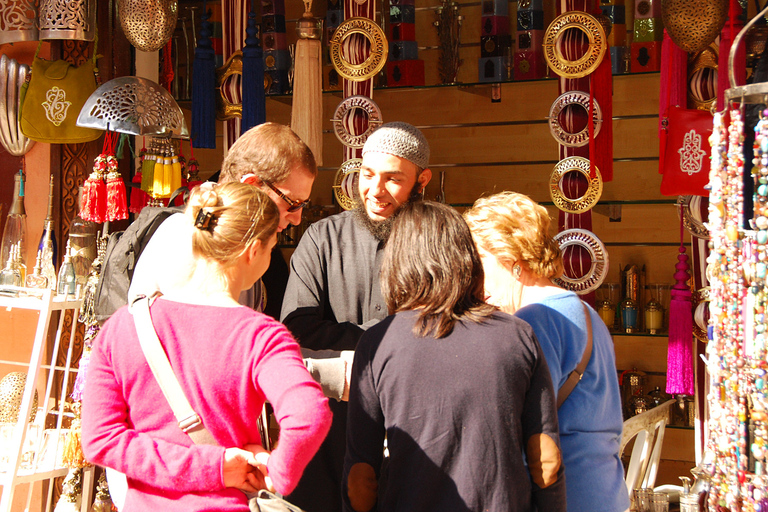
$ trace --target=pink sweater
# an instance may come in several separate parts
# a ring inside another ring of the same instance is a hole
[[[250,443],[260,443],[256,421],[266,397],[272,405],[281,430],[278,446],[272,453],[268,468],[276,490],[284,494],[290,493],[327,433],[331,420],[327,399],[304,367],[298,345],[283,325],[246,307],[212,307],[173,302],[160,298],[151,308],[153,322],[175,373],[190,403],[220,446],[195,445],[179,428],[170,408],[149,368],[138,341],[132,317],[126,307],[119,310],[105,323],[94,344],[86,382],[82,413],[82,438],[85,457],[95,464],[113,468],[127,475],[129,487],[124,510],[196,511],[200,510],[243,511],[248,509],[245,496],[240,490],[223,487],[222,467],[224,447],[241,447]]]

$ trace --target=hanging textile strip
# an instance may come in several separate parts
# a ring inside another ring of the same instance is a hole
[[[563,261],[566,275],[572,278],[583,276],[589,273],[592,265],[590,255],[581,246],[568,246],[563,252]],[[578,132],[585,121],[590,134],[594,134],[594,126],[591,112],[570,108],[562,116],[562,126],[570,133]],[[559,211],[558,220],[559,231],[578,229],[592,230],[592,215],[591,210],[583,213],[575,214]],[[561,39],[561,51],[569,60],[582,55],[584,50],[580,31],[568,30]],[[570,198],[581,197],[588,189],[587,178],[573,172],[563,177],[562,190],[565,196]],[[574,91],[590,92],[590,76],[571,79],[560,77],[558,94]],[[597,6],[590,0],[562,0],[557,4],[558,10],[557,15],[572,11],[582,11],[591,13]],[[589,144],[579,147],[559,146],[560,161],[573,155],[588,158],[596,151],[595,141],[591,140]],[[590,98],[595,99],[602,111],[603,122],[600,132],[607,130],[611,134],[612,94],[607,94],[607,99],[596,99],[591,93]],[[612,146],[608,151],[611,163],[607,166],[608,178],[603,175],[603,181],[609,181],[612,177]],[[594,305],[594,292],[581,296],[586,301]],[[601,164],[590,159],[591,165],[596,164],[602,174],[604,169]],[[610,75],[610,54],[608,53],[608,71]],[[608,90],[613,90],[609,79]]]
[[[221,0],[223,44],[223,58],[225,63],[233,53],[243,48],[245,41],[245,31],[247,26],[249,3],[239,0]],[[221,92],[231,104],[242,104],[242,81],[240,76],[236,74],[231,76],[221,88]],[[236,117],[223,122],[224,132],[223,143],[225,157],[229,147],[240,137],[241,128],[241,119]]]
[[[342,47],[342,54],[345,60],[354,64],[362,63],[368,58],[369,52],[366,48],[366,40],[362,35],[354,34],[344,40]],[[345,20],[354,17],[363,17],[374,20],[375,10],[375,0],[344,0],[344,14]],[[375,77],[365,81],[355,82],[343,79],[343,86],[344,98],[357,95],[362,95],[369,98],[373,98],[373,83]],[[364,133],[367,128],[367,116],[362,112],[358,110],[347,116],[345,129],[349,133]],[[361,156],[361,149],[344,146],[344,161]],[[383,13],[382,16],[388,16],[388,13]]]

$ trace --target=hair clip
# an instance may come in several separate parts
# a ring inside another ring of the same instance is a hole
[[[201,208],[198,212],[195,221],[194,226],[199,229],[208,231],[212,233],[214,228],[216,219],[215,215],[211,212],[206,212]]]

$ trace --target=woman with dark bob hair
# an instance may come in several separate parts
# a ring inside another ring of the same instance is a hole
[[[456,210],[438,203],[416,202],[404,205],[395,220],[383,257],[381,276],[382,290],[391,315],[365,333],[356,348],[349,404],[343,487],[344,509],[362,512],[377,509],[390,512],[403,511],[565,511],[565,489],[561,466],[554,393],[546,364],[530,325],[483,302],[484,271],[468,227]],[[385,437],[390,457],[382,472]]]

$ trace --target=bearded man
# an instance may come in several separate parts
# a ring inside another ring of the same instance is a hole
[[[394,122],[385,124],[372,133],[363,147],[356,208],[327,218],[311,225],[302,237],[290,261],[290,275],[285,293],[281,316],[302,347],[314,350],[353,350],[363,332],[387,316],[388,311],[380,289],[379,272],[383,249],[389,235],[394,215],[404,203],[419,199],[432,174],[429,168],[429,146],[422,132],[408,123]],[[308,512],[332,512],[341,510],[341,482],[346,439],[346,402],[330,402],[334,417],[331,431],[315,457],[308,466],[298,486],[288,499]]]

